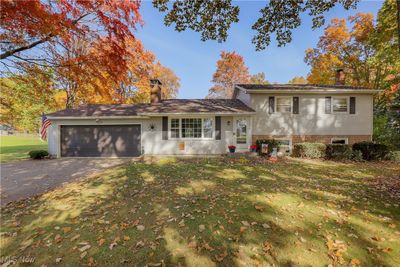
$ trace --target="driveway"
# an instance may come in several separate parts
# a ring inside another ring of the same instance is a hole
[[[6,164],[1,164],[1,181],[0,185],[1,201],[1,207],[12,201],[18,200],[38,195],[55,188],[66,182],[77,180],[115,166],[132,161],[132,159],[117,159],[69,158],[64,159],[44,160],[24,160]]]

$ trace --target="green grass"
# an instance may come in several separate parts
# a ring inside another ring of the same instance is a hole
[[[17,160],[28,158],[28,152],[32,150],[47,150],[47,142],[40,141],[39,137],[15,136],[0,136],[0,162],[5,163]]]
[[[344,163],[290,159],[273,164],[262,160],[237,158],[183,160],[165,159],[150,163],[136,163],[109,170],[100,175],[79,182],[75,182],[36,198],[16,203],[1,210],[1,258],[28,255],[35,258],[35,265],[53,266],[60,257],[62,266],[116,266],[124,263],[128,266],[180,266],[326,266],[400,266],[400,223],[399,200],[388,187],[377,187],[372,183],[377,177],[388,179],[400,175],[400,166],[392,162],[360,163]]]

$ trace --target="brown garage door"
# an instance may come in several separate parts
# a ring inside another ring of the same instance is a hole
[[[139,156],[141,153],[141,130],[140,125],[103,125],[99,126],[81,125],[76,125],[72,126],[61,126],[61,157],[130,157]]]

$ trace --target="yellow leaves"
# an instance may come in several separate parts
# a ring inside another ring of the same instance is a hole
[[[263,211],[263,207],[259,205],[255,205],[254,208],[258,211]]]
[[[331,236],[327,236],[326,239],[327,239],[326,244],[328,251],[329,258],[333,261],[334,265],[336,263],[343,264],[346,262],[345,261],[343,257],[343,253],[347,251],[347,246],[345,242],[340,240],[335,240],[331,239]]]
[[[105,243],[106,240],[103,238],[102,238],[98,240],[97,243],[100,247],[101,246]]]
[[[71,227],[63,227],[62,229],[64,234],[65,234],[71,231]]]
[[[272,245],[270,242],[266,241],[264,241],[262,249],[264,252],[264,253],[269,254],[271,253]]]
[[[358,258],[353,258],[352,260],[351,258],[350,265],[351,266],[360,266],[361,263],[360,260],[356,259]]]

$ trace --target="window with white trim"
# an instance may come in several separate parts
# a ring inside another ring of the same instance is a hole
[[[206,138],[212,138],[213,136],[213,119],[211,118],[207,118],[203,119],[203,137]]]
[[[348,112],[348,98],[346,97],[333,97],[332,100],[332,111],[338,113],[344,113]]]
[[[171,119],[170,132],[171,130],[171,138],[178,138],[180,137],[179,132],[180,134],[179,119]]]
[[[214,130],[214,118],[170,118],[170,139],[200,139],[204,138],[205,139],[209,139],[213,138]]]
[[[282,113],[291,113],[292,111],[292,97],[276,97],[276,111]]]
[[[287,139],[280,139],[282,140],[277,140],[278,144],[278,151],[281,152],[288,154],[290,154],[291,148],[291,140]]]
[[[332,138],[331,140],[331,144],[348,144],[348,138]]]
[[[202,120],[199,118],[185,118],[181,119],[181,128],[182,138],[201,138],[202,134]]]

